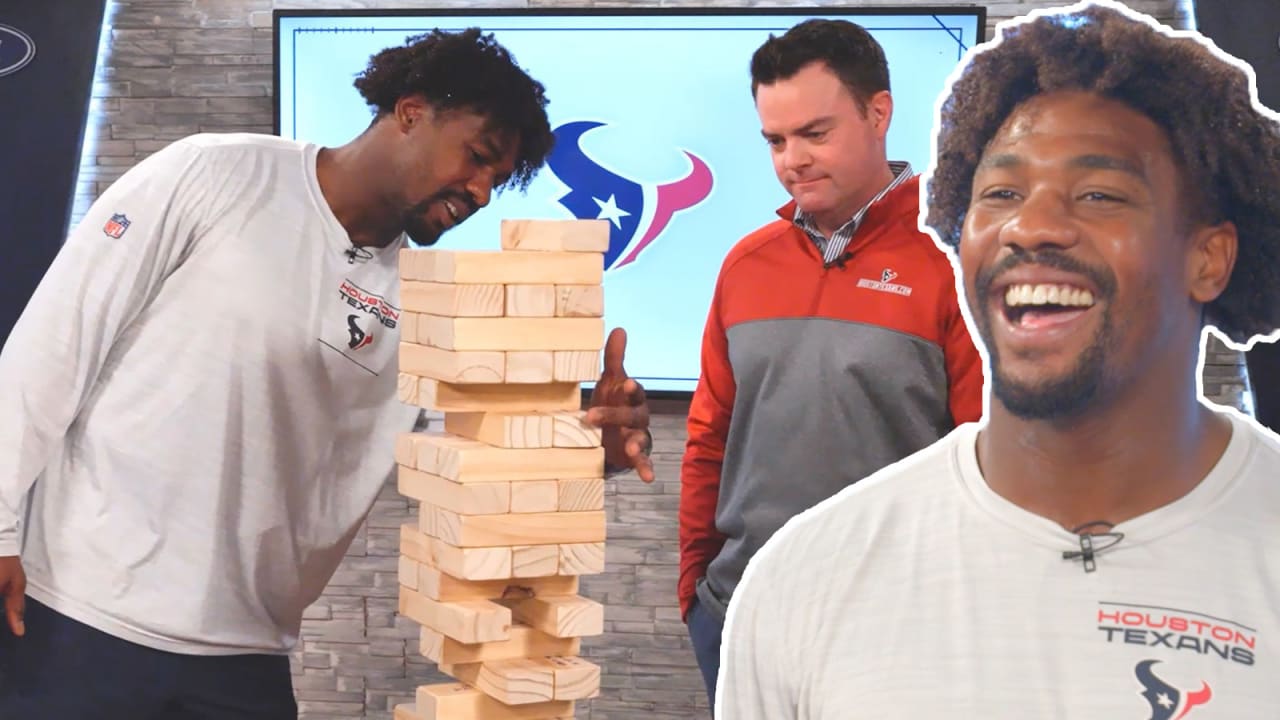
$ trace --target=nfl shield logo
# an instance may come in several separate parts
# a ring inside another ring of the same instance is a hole
[[[105,224],[103,229],[105,234],[113,238],[117,239],[121,238],[131,223],[125,214],[113,214],[109,221]]]

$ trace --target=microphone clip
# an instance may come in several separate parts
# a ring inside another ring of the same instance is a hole
[[[1124,533],[1114,532],[1093,533],[1080,531],[1095,525],[1104,525],[1109,528],[1113,527],[1110,523],[1100,522],[1095,522],[1081,526],[1073,531],[1078,534],[1080,550],[1063,551],[1063,560],[1081,560],[1084,571],[1090,573],[1096,570],[1096,556],[1116,546],[1124,537]],[[1095,545],[1094,538],[1105,538],[1111,541],[1104,544]]]
[[[830,269],[834,267],[844,270],[848,261],[852,259],[852,254],[846,251],[836,258],[828,262],[824,262],[824,269]]]
[[[355,264],[357,261],[362,263],[372,259],[373,255],[370,251],[362,247],[353,245],[352,247],[342,252],[348,258],[348,264]]]

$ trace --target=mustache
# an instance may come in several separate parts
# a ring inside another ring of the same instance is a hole
[[[465,208],[464,217],[468,217],[478,211],[479,207],[475,200],[468,195],[450,192],[443,192],[432,196],[416,204],[409,209],[409,214],[420,215],[426,212],[430,205],[437,202],[448,200],[461,209]]]
[[[1099,289],[1099,299],[1109,299],[1113,297],[1116,289],[1116,281],[1114,273],[1109,268],[1090,265],[1070,256],[1060,250],[1048,249],[1039,251],[1011,254],[987,268],[980,270],[975,279],[975,290],[979,298],[988,297],[992,286],[1000,276],[1016,268],[1024,266],[1041,266],[1086,277]]]

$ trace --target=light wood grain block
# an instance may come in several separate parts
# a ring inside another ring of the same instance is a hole
[[[507,364],[506,354],[494,351],[453,351],[420,344],[401,342],[399,346],[399,372],[419,377],[432,378],[451,383],[504,383]],[[546,381],[551,382],[553,358],[548,358],[547,364]]]
[[[400,555],[411,559],[419,563],[432,563],[432,553],[431,548],[432,538],[419,530],[416,524],[407,524],[401,524],[399,548]]]
[[[559,563],[561,555],[556,545],[530,545],[526,546],[512,546],[512,553],[513,575],[518,578],[535,578],[545,576],[555,576],[560,574]]]
[[[393,720],[436,720],[433,718],[429,718],[418,712],[416,704],[408,704],[402,703],[395,706],[393,712]]]
[[[481,643],[507,640],[512,623],[512,611],[507,607],[488,600],[451,602],[447,603],[433,600],[409,588],[401,586],[399,590],[399,612],[413,621],[437,631],[462,643]]]
[[[555,637],[583,637],[603,634],[604,609],[600,603],[580,596],[548,596],[523,599],[504,599],[497,602],[511,609],[513,620],[529,626]]]
[[[425,627],[420,629],[419,650],[424,657],[440,665],[465,664],[496,660],[559,655],[564,656],[575,656],[581,652],[581,638],[556,638],[521,623],[513,623],[508,640],[490,643],[474,644],[460,643],[434,630]]]
[[[461,548],[448,545],[422,531],[420,524],[402,524],[400,538],[400,553],[420,563],[433,566],[456,578],[470,580],[508,579],[512,577],[511,553],[509,547]]]
[[[553,383],[553,351],[515,351],[505,353],[505,363],[504,382],[529,384],[538,383]]]
[[[419,590],[419,582],[421,563],[411,557],[401,554],[398,558],[398,578],[399,584],[412,590]]]
[[[397,396],[400,402],[412,406],[421,406],[422,401],[421,388],[421,379],[416,376],[405,373],[398,373],[398,377]]]
[[[601,284],[603,279],[603,254],[555,251],[531,252],[412,249],[402,249],[400,264],[403,279],[430,282],[460,284]]]
[[[566,479],[558,481],[559,511],[579,511],[600,510],[604,509],[605,482],[603,478],[585,478],[581,479]]]
[[[397,469],[397,489],[401,495],[432,504],[465,515],[502,514],[512,512],[512,487],[510,483],[459,483],[430,473],[399,465]]]
[[[554,684],[555,676],[553,667],[527,658],[518,658],[474,664],[438,666],[442,672],[478,689],[498,701],[508,705],[519,705],[550,702],[554,699]]]
[[[577,383],[561,382],[546,384],[456,384],[443,382],[432,378],[416,378],[417,386],[412,395],[412,402],[405,399],[402,374],[401,399],[411,405],[444,412],[495,412],[516,413],[578,409],[581,405],[581,393]]]
[[[505,285],[506,305],[505,303],[505,315],[509,317],[553,317],[557,315],[557,285]]]
[[[455,317],[500,317],[505,313],[506,291],[504,284],[465,284],[407,281],[401,281],[401,302],[405,310],[417,313]]]
[[[568,701],[589,699],[599,695],[601,676],[601,669],[598,665],[578,657],[553,656],[537,659],[542,663],[550,664],[553,668],[554,682],[554,696],[556,700]]]
[[[504,250],[604,253],[608,250],[610,234],[609,220],[582,220],[504,219],[500,226],[500,247]]]
[[[596,543],[568,543],[559,545],[559,555],[558,572],[563,575],[582,575],[603,573],[605,569],[605,542]]]
[[[605,541],[606,529],[606,517],[604,511],[540,513],[464,516],[435,506],[420,505],[420,513],[431,512],[434,516],[431,522],[437,538],[450,545],[462,548],[489,547],[508,547],[520,545],[540,545]]]
[[[419,452],[417,468],[461,483],[539,480],[551,480],[560,478],[603,477],[604,452],[602,447],[580,448],[510,448],[495,447],[465,437],[426,433],[419,433],[419,445],[432,445],[436,453]]]
[[[418,686],[416,690],[416,704],[425,720],[553,720],[564,717],[571,717],[574,711],[573,702],[564,700],[516,705],[508,705],[491,697],[481,690],[460,682]]]
[[[419,314],[416,334],[418,343],[453,351],[593,351],[602,349],[604,342],[604,322],[602,318],[586,317],[510,317],[488,318],[450,317]]]
[[[553,356],[553,380],[557,382],[594,382],[598,380],[602,371],[600,352],[596,351],[570,351],[554,351]]]
[[[555,289],[554,315],[560,317],[602,317],[604,313],[604,290],[602,285],[556,285]]]
[[[400,332],[400,342],[416,343],[417,314],[404,309],[401,314],[399,322]]]
[[[417,562],[402,555],[402,573],[416,573],[413,582],[418,592],[432,599],[443,602],[572,595],[578,593],[578,577],[573,575],[554,575],[535,577],[516,577],[485,580],[468,580],[455,577],[428,563]],[[412,562],[412,569],[404,564]]]
[[[555,512],[559,510],[559,486],[557,480],[532,480],[512,482],[510,488],[510,513],[540,513]]]
[[[554,417],[550,414],[540,413],[517,414],[513,413],[469,413],[451,412],[445,414],[444,423],[445,432],[477,441],[494,447],[514,449],[533,448],[547,448],[553,446]]]
[[[553,446],[564,448],[585,448],[600,447],[602,440],[602,429],[585,422],[586,411],[564,411],[551,413],[553,420]]]

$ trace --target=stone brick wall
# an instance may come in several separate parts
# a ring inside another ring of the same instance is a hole
[[[88,131],[90,152],[84,156],[73,219],[78,219],[99,192],[132,165],[174,139],[198,131],[270,132],[272,121],[271,10],[275,7],[377,7],[378,1],[268,0],[116,0],[109,9],[108,62],[99,70]],[[677,561],[676,514],[679,491],[678,466],[685,439],[683,409],[678,406],[656,416],[654,432],[658,481],[647,486],[630,475],[608,482],[606,502],[610,519],[606,574],[584,578],[583,593],[606,604],[606,635],[584,642],[584,655],[604,666],[601,697],[583,705],[578,717],[596,720],[707,718],[706,700],[674,599]],[[416,685],[443,680],[416,651],[416,627],[396,616],[398,526],[414,517],[414,508],[388,485],[324,596],[307,613],[303,641],[294,658],[295,682],[304,718],[389,718],[392,706],[409,700]],[[1244,384],[1238,356],[1216,348],[1205,365],[1205,391],[1210,397],[1239,406]],[[1185,24],[1185,12],[1172,0],[1136,0],[1132,5],[1178,26]],[[556,1],[418,2],[403,0],[396,7],[550,5]],[[990,23],[1046,5],[1059,3],[1001,2],[988,5]],[[573,5],[645,5],[617,0],[580,2]]]

